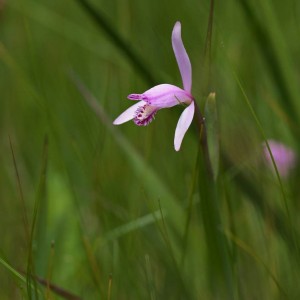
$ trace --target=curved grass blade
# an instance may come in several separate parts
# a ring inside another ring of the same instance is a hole
[[[272,279],[278,289],[284,297],[285,298],[287,297],[287,293],[283,288],[280,283],[267,265],[263,260],[263,259],[256,254],[246,243],[241,240],[236,236],[229,231],[225,230],[225,235],[226,233],[227,237],[231,239],[237,246],[251,257],[257,262],[263,266],[263,267]]]
[[[296,235],[295,229],[292,223],[291,215],[283,185],[277,166],[265,134],[262,126],[251,104],[241,83],[236,74],[233,71],[235,79],[243,95],[246,104],[250,111],[259,131],[261,134],[267,147],[269,154],[271,158],[272,162],[276,175],[279,185],[284,207],[286,212],[287,218],[292,236],[293,236],[294,246],[298,255],[297,254],[298,263],[300,263],[300,252],[298,239],[296,238],[297,234]]]
[[[281,101],[281,105],[296,124],[298,122],[300,114],[298,97],[299,99],[299,85],[296,81],[296,77],[292,68],[291,56],[287,49],[280,26],[275,16],[272,6],[268,0],[259,2],[255,4],[263,14],[263,18],[259,19],[254,7],[250,5],[251,1],[245,0],[237,1],[242,7],[254,33],[264,59],[267,63],[270,70],[270,73],[281,95],[280,99]]]
[[[300,235],[295,231],[291,232],[289,223],[287,226],[285,217],[281,211],[275,209],[269,205],[258,191],[254,183],[243,173],[237,174],[231,179],[234,180],[237,188],[247,195],[247,198],[251,203],[263,217],[272,217],[274,227],[276,231],[286,243],[290,250],[293,255],[298,255],[297,249],[295,247],[295,239],[300,241]],[[230,169],[232,165],[231,161],[223,153],[222,157],[222,161],[226,169]]]
[[[7,3],[11,8],[24,16],[29,18],[33,21],[37,23],[36,26],[41,26],[57,34],[74,43],[78,46],[83,48],[98,56],[104,60],[108,58],[105,57],[105,51],[103,45],[99,42],[97,43],[98,34],[93,33],[86,30],[78,24],[69,20],[65,17],[61,16],[60,14],[44,5],[41,3],[35,2],[31,2],[30,5],[25,5],[21,6],[11,1]],[[110,61],[111,65],[115,62]]]
[[[146,226],[150,224],[153,224],[159,220],[161,220],[162,216],[166,216],[166,215],[165,211],[162,211],[162,213],[158,210],[154,212],[146,215],[145,215],[127,223],[112,230],[107,233],[104,238],[106,240],[114,240],[119,238],[138,229]]]
[[[20,177],[17,164],[13,147],[10,135],[9,138],[9,142],[12,156],[15,173],[17,181],[18,191],[19,189],[19,195],[23,212],[23,220],[26,237],[29,241],[29,223],[27,215],[26,208],[23,191]]]
[[[30,300],[32,296],[30,287],[31,285],[31,281],[32,277],[35,277],[35,269],[33,255],[33,251],[32,249],[35,231],[35,226],[37,221],[37,217],[39,209],[40,203],[45,196],[46,175],[48,159],[48,140],[47,135],[44,140],[44,147],[43,152],[42,165],[40,177],[40,181],[38,187],[38,189],[34,206],[33,218],[31,227],[29,247],[28,255],[27,274],[27,290],[29,298]],[[35,289],[35,296],[38,300],[37,289]],[[34,284],[36,288],[35,281],[34,280]]]
[[[147,82],[152,86],[153,86],[158,82],[149,70],[149,68],[146,64],[132,48],[129,43],[126,42],[105,17],[103,13],[98,10],[98,12],[87,0],[76,0],[80,6],[84,9],[95,22],[99,28],[101,28],[111,40],[118,49],[123,53],[124,53],[128,60],[140,74],[144,79]]]
[[[13,275],[25,284],[26,284],[27,280],[23,275],[11,266],[7,261],[0,257],[0,264],[5,268]],[[33,291],[35,288],[35,287],[32,283],[30,286],[30,287]],[[42,292],[38,291],[39,294],[42,294],[40,293]]]
[[[12,274],[17,278],[21,280],[24,283],[26,283],[26,278],[16,270],[8,263],[2,258],[0,256],[0,265],[1,263],[3,267],[4,267]]]

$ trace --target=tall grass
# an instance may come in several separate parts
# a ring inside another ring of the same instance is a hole
[[[299,63],[299,22],[300,7],[296,1],[254,1],[248,0],[208,1],[121,1],[87,0],[57,1],[11,0],[0,6],[0,69],[1,107],[0,111],[1,149],[0,190],[1,194],[0,299],[298,299],[300,295],[298,280],[300,275],[299,230],[298,212],[300,208],[298,186],[300,175],[298,162],[287,178],[282,178],[275,160],[270,168],[264,160],[262,148],[267,139],[275,139],[289,146],[299,155],[300,144]],[[131,122],[116,128],[111,121],[131,104],[125,99],[128,94],[143,91],[153,86],[153,82],[182,85],[171,45],[171,32],[176,20],[181,20],[183,40],[193,66],[193,94],[206,121],[197,126],[197,119],[185,137],[180,153],[173,149],[174,132],[182,107],[160,110],[155,121],[146,127],[137,127]]]

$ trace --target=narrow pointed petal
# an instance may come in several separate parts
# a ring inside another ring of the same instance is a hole
[[[176,131],[175,130],[174,146],[176,151],[179,151],[183,138],[191,123],[193,119],[195,109],[194,102],[192,102],[182,113],[177,124]]]
[[[143,101],[139,101],[139,102],[133,105],[123,112],[119,117],[114,120],[113,124],[115,125],[119,125],[131,120],[135,117],[135,113],[137,109],[141,106],[145,105],[147,103]]]
[[[173,29],[172,36],[172,44],[175,56],[178,64],[182,79],[183,83],[184,90],[188,92],[189,93],[191,93],[192,81],[192,69],[190,60],[183,44],[181,36],[181,23],[177,21]]]

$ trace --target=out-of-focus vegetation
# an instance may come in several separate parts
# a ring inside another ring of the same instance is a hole
[[[0,231],[0,299],[167,299],[296,299],[300,298],[299,193],[298,188],[300,177],[299,166],[295,165],[288,177],[280,179],[264,160],[262,148],[265,137],[281,141],[299,154],[300,144],[300,41],[300,3],[294,0],[278,1],[227,0],[214,2],[213,23],[208,22],[212,4],[209,0],[167,1],[120,1],[88,0],[92,7],[107,23],[105,28],[76,0],[0,0],[0,89],[1,93],[0,124]],[[176,20],[181,20],[183,40],[193,66],[193,94],[208,123],[217,116],[209,131],[209,144],[221,151],[211,151],[216,180],[207,172],[198,140],[196,125],[192,126],[185,137],[180,152],[175,152],[173,145],[174,132],[182,107],[160,110],[154,122],[146,127],[136,127],[132,121],[116,128],[110,123],[132,103],[125,98],[129,93],[141,93],[151,87],[151,78],[158,83],[169,83],[181,86],[181,79],[171,45],[171,32]],[[215,106],[204,106],[210,92],[216,92]],[[147,75],[133,65],[138,58]],[[115,42],[120,36],[126,47]],[[128,57],[127,49],[133,52],[132,61]]]

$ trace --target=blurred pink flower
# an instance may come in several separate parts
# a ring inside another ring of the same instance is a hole
[[[123,112],[112,124],[118,125],[133,119],[136,125],[141,126],[146,126],[153,120],[157,111],[163,108],[169,108],[179,104],[184,105],[188,105],[182,113],[177,124],[174,141],[174,146],[176,151],[179,151],[183,138],[193,119],[195,108],[193,95],[191,95],[192,77],[192,70],[190,61],[187,53],[184,47],[181,37],[181,23],[176,21],[172,34],[172,44],[174,53],[178,64],[182,79],[184,90],[178,87],[170,84],[160,84],[146,91],[142,94],[130,94],[127,99],[138,101],[138,102]]]
[[[283,144],[277,141],[273,140],[268,140],[269,145],[276,164],[279,173],[281,177],[286,178],[295,165],[296,163],[296,155],[294,151],[290,148]],[[270,168],[274,169],[272,161],[270,154],[266,145],[264,145],[264,156],[268,165],[270,166]]]

